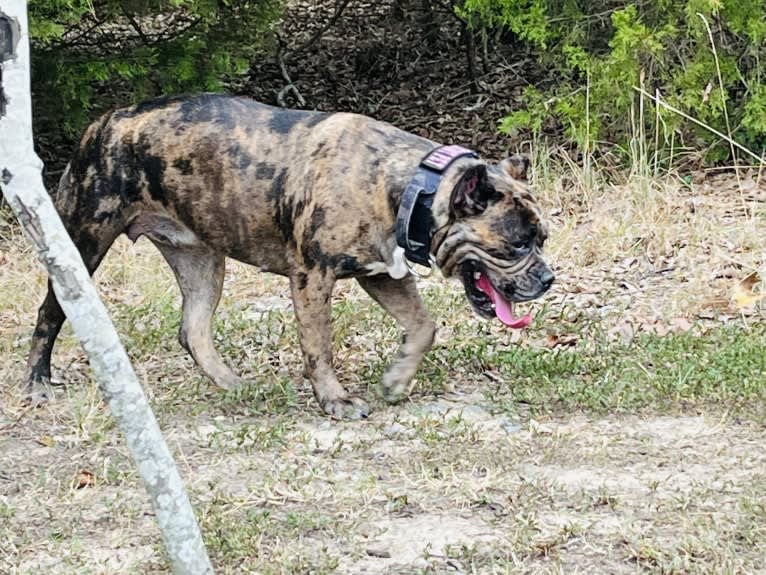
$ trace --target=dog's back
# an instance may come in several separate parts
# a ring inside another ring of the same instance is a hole
[[[391,184],[381,180],[382,160],[397,162],[397,143],[404,154],[401,162],[411,164],[432,143],[367,117],[351,114],[287,110],[271,107],[246,98],[204,94],[195,96],[162,98],[106,114],[87,129],[57,193],[57,206],[72,234],[86,233],[110,237],[125,231],[133,238],[159,228],[174,241],[186,241],[193,237],[232,257],[280,272],[272,257],[253,258],[253,254],[281,255],[302,226],[296,221],[307,208],[338,207],[341,217],[354,219],[372,208],[358,196],[346,192],[342,175],[354,171],[353,186],[385,187]],[[387,212],[389,206],[383,204],[376,209]],[[388,158],[380,157],[382,149],[386,149]]]

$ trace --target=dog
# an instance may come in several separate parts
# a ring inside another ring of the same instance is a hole
[[[513,316],[512,304],[540,297],[555,279],[541,255],[547,229],[527,181],[528,159],[516,155],[493,166],[465,148],[443,146],[367,116],[274,108],[243,97],[203,94],[160,98],[107,113],[87,128],[53,195],[56,207],[91,275],[120,233],[134,241],[143,235],[157,247],[175,274],[183,299],[179,340],[205,374],[222,389],[234,389],[242,383],[216,352],[211,333],[211,322],[221,294],[226,256],[289,278],[306,376],[323,411],[336,418],[365,418],[370,410],[364,399],[349,394],[340,384],[333,367],[330,300],[335,280],[353,277],[405,330],[401,345],[383,378],[381,392],[389,402],[401,401],[423,357],[433,344],[436,328],[417,292],[413,262],[437,267],[445,277],[461,277],[469,303],[480,316],[499,319],[512,327],[525,327],[531,318]],[[49,282],[47,295],[40,308],[28,360],[28,385],[31,390],[50,381],[52,349],[65,317]]]

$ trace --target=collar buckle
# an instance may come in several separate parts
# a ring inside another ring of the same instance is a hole
[[[415,266],[417,264],[409,260],[405,254],[404,259],[404,263],[409,273],[419,278],[424,279],[430,277],[433,273],[435,265],[435,261],[433,257],[429,255],[428,262],[427,264],[420,264],[429,269],[428,273],[420,273]]]

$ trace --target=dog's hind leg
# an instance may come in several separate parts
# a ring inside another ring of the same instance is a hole
[[[404,330],[402,343],[394,359],[387,369],[382,382],[382,395],[389,403],[401,400],[407,393],[409,384],[415,373],[424,355],[432,346],[436,330],[435,324],[430,318],[417,290],[415,278],[410,275],[400,279],[394,279],[387,275],[368,276],[356,279],[367,293],[391,315]]]
[[[38,312],[37,324],[33,333],[30,351],[27,362],[28,376],[26,393],[28,401],[34,404],[39,404],[48,399],[48,391],[47,387],[50,382],[51,374],[51,358],[54,344],[65,320],[65,315],[55,295],[52,285],[49,279],[47,294]]]
[[[161,244],[154,241],[156,245],[174,272],[179,285],[183,301],[183,315],[179,335],[180,344],[187,350],[204,373],[218,386],[225,389],[233,389],[240,385],[241,381],[223,361],[214,347],[212,336],[212,320],[221,295],[224,276],[224,257],[201,246],[190,248],[179,248]]]
[[[65,320],[65,315],[57,299],[50,280],[47,294],[38,312],[37,323],[32,337],[32,341],[27,363],[28,372],[27,399],[34,404],[42,403],[48,399],[48,386],[51,376],[51,357],[55,342]],[[94,273],[106,253],[122,230],[116,225],[104,227],[98,238],[84,230],[74,234],[72,238],[90,274]]]

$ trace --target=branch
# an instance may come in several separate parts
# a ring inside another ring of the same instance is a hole
[[[123,13],[126,18],[145,46],[149,47],[150,43],[148,37],[144,33],[138,22],[133,14],[128,13],[126,9],[123,6]]]
[[[471,89],[471,93],[475,94],[479,92],[479,86],[475,63],[476,57],[475,38],[473,32],[469,26],[464,24],[462,27],[466,53],[466,58],[468,70]]]
[[[292,91],[298,100],[299,103],[303,108],[306,104],[305,100],[297,88],[292,81],[289,75],[284,61],[282,57],[282,51],[284,44],[279,34],[276,34],[277,46],[275,54],[275,58],[280,70],[282,76],[286,83],[286,85],[281,89],[277,95],[277,102],[283,108],[288,107],[285,102],[284,98],[287,91]]]
[[[275,54],[275,60],[280,70],[281,76],[287,84],[277,93],[277,102],[282,108],[287,107],[285,100],[285,96],[288,91],[292,91],[296,97],[301,107],[305,107],[306,103],[302,95],[291,79],[287,70],[286,62],[296,55],[306,50],[322,37],[321,36],[335,24],[342,14],[346,7],[350,4],[351,0],[338,0],[332,17],[304,43],[294,50],[290,50],[287,54],[283,55],[285,45],[279,33],[275,32],[275,36],[277,41],[277,46]]]
[[[340,0],[337,4],[333,15],[329,20],[304,43],[296,49],[290,51],[289,57],[302,52],[307,49],[323,36],[325,32],[331,28],[337,21],[346,7],[350,4],[351,0]]]
[[[467,21],[458,15],[455,9],[458,5],[448,1],[436,0],[442,7],[462,24],[466,26],[469,25]]]

